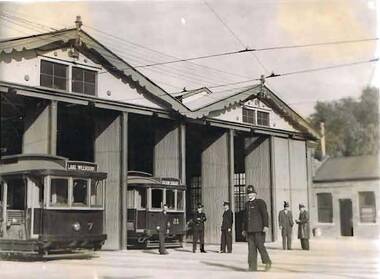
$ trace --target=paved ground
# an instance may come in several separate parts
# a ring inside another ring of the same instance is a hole
[[[279,243],[272,243],[267,245],[273,264],[272,269],[268,272],[247,273],[247,245],[243,243],[234,244],[234,250],[232,254],[220,254],[216,253],[218,246],[206,246],[207,254],[193,254],[189,243],[183,249],[169,250],[170,254],[165,256],[158,255],[156,250],[138,251],[140,250],[114,252],[106,251],[98,252],[92,259],[68,259],[50,260],[45,262],[5,261],[0,261],[0,279],[17,278],[40,279],[47,278],[51,279],[60,278],[68,279],[77,278],[102,279],[133,279],[168,278],[182,279],[186,278],[207,279],[216,278],[220,279],[229,278],[326,278],[380,278],[380,241],[351,239],[325,240],[312,239],[311,244],[311,251],[301,251],[297,240],[293,251],[281,251]],[[259,264],[259,269],[263,270],[263,266]]]

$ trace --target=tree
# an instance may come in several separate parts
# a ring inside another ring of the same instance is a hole
[[[310,116],[309,120],[313,126],[319,129],[321,121],[325,123],[326,151],[327,155],[334,157],[341,156],[349,156],[373,154],[377,154],[379,150],[379,88],[367,87],[362,92],[360,99],[356,100],[352,98],[344,98],[336,101],[322,102],[317,102],[314,108],[315,112]],[[320,158],[320,146],[317,150],[316,155]]]

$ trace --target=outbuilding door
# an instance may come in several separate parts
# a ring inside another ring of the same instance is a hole
[[[352,200],[350,199],[341,199],[339,200],[340,208],[340,215],[341,231],[341,235],[344,236],[353,236],[353,224],[352,220],[353,216],[352,207]]]

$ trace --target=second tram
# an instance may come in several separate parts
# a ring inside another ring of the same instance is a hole
[[[169,232],[165,241],[167,247],[175,247],[182,246],[182,240],[185,233],[185,226],[186,222],[185,218],[185,192],[186,188],[179,179],[171,178],[156,178],[146,173],[133,171],[128,173],[128,215],[127,219],[128,237],[128,247],[143,248],[158,247],[158,233],[156,228],[159,224],[159,220],[158,215],[162,210],[164,204],[168,205],[169,223],[170,221]]]

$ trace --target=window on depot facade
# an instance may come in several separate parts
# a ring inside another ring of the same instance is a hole
[[[256,124],[256,111],[252,109],[247,108],[243,108],[243,122],[246,123],[252,124]]]
[[[41,62],[40,79],[40,85],[42,86],[51,88],[56,89],[67,90],[68,70],[68,66],[62,64],[49,61],[42,60]]]
[[[77,67],[72,67],[72,92],[95,96],[96,88],[96,77],[97,73],[94,71],[89,70]]]
[[[259,111],[257,111],[257,124],[260,125],[265,126],[269,126],[269,116],[270,116],[269,112]]]

